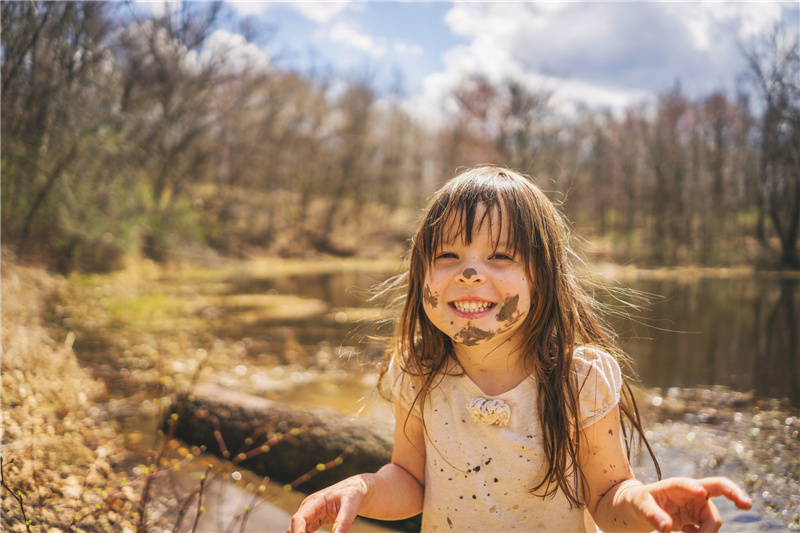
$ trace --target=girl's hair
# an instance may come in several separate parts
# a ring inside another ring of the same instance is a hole
[[[381,375],[383,381],[389,359],[393,357],[403,370],[419,379],[421,387],[413,405],[422,406],[454,354],[452,340],[431,323],[423,309],[423,287],[425,276],[441,243],[458,238],[469,244],[476,229],[488,222],[490,228],[500,227],[497,235],[505,235],[514,254],[522,257],[532,286],[531,309],[521,327],[524,337],[523,352],[536,377],[538,389],[538,414],[543,434],[546,473],[532,492],[543,497],[552,496],[559,488],[573,505],[583,505],[584,499],[580,489],[583,485],[578,456],[581,442],[578,426],[580,409],[577,379],[573,371],[573,352],[577,344],[590,345],[614,355],[623,363],[627,360],[616,344],[614,332],[601,317],[598,302],[581,286],[573,270],[568,227],[559,211],[541,190],[520,174],[495,166],[481,166],[466,171],[447,182],[433,197],[416,231],[408,257],[408,272],[400,282],[407,286],[401,315]],[[643,432],[637,407],[629,386],[624,382],[620,409],[628,428],[623,424],[627,452],[630,459],[633,427],[651,454],[659,479],[660,470]],[[480,204],[485,207],[482,219],[475,220]]]

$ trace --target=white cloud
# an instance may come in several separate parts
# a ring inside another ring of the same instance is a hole
[[[179,0],[165,0],[161,1],[147,0],[134,0],[134,3],[141,6],[146,6],[154,16],[159,17],[164,15],[169,11],[175,11],[179,6]]]
[[[698,2],[685,4],[664,4],[663,9],[685,26],[696,49],[707,52],[720,44],[729,44],[732,38],[746,40],[771,28],[775,22],[781,19],[782,7],[778,2],[737,3],[710,3]]]
[[[382,57],[387,51],[386,45],[381,40],[377,40],[371,36],[361,32],[359,28],[349,23],[343,22],[337,22],[326,30],[326,36],[330,41],[348,46],[376,57]]]
[[[238,73],[250,70],[263,70],[268,68],[270,63],[269,58],[265,51],[254,44],[247,41],[245,37],[237,33],[233,33],[223,30],[217,30],[209,36],[203,51],[201,60],[206,62],[219,61],[230,72]]]
[[[393,47],[393,50],[395,54],[402,56],[418,57],[422,55],[424,51],[422,46],[418,44],[408,44],[404,42],[396,42]]]
[[[780,19],[787,4],[772,2],[745,3],[741,2],[688,3],[632,2],[548,2],[526,3],[504,2],[466,2],[455,4],[444,17],[453,34],[467,39],[468,43],[450,49],[443,56],[444,70],[426,77],[415,107],[424,106],[423,101],[440,102],[470,73],[481,73],[494,83],[511,77],[534,87],[554,89],[554,103],[568,107],[570,102],[611,108],[615,110],[652,98],[653,94],[670,89],[678,79],[689,94],[702,94],[721,88],[731,88],[735,77],[744,66],[736,41],[764,31]]]
[[[228,0],[228,3],[239,13],[243,15],[257,15],[269,9],[270,3],[263,0]]]
[[[334,17],[346,9],[351,4],[347,1],[341,0],[340,1],[324,2],[307,2],[303,1],[289,2],[287,5],[305,17],[315,22],[320,24],[328,22]]]

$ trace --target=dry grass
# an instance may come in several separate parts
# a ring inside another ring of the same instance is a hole
[[[134,531],[137,518],[137,495],[131,487],[122,485],[128,480],[115,467],[126,455],[115,428],[103,419],[92,401],[105,392],[101,383],[86,376],[72,350],[73,335],[57,340],[42,318],[47,311],[47,302],[64,281],[36,268],[24,267],[4,258],[2,265],[2,441],[3,481],[6,486],[2,491],[2,525],[4,531],[62,531],[79,519],[71,531]],[[9,490],[21,498],[29,524],[24,523],[22,507]]]

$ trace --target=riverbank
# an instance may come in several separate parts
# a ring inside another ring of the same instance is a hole
[[[257,299],[229,295],[214,272],[168,273],[146,263],[132,270],[103,276],[63,278],[4,260],[2,266],[3,481],[23,500],[21,505],[8,490],[3,489],[3,530],[26,531],[22,508],[34,531],[59,532],[77,518],[73,531],[137,531],[142,505],[149,528],[172,530],[183,512],[180,531],[191,531],[203,489],[208,504],[212,486],[201,489],[205,463],[213,463],[209,477],[219,481],[216,499],[235,507],[227,517],[255,516],[258,509],[285,506],[280,522],[299,499],[253,478],[157,432],[154,423],[171,392],[188,390],[194,382],[205,381],[300,405],[328,404],[349,413],[374,383],[374,366],[350,349],[318,343],[312,353],[293,336],[288,308],[296,315],[319,310],[320,303],[265,290]],[[798,418],[785,405],[723,390],[653,389],[642,392],[650,437],[666,475],[729,475],[748,489],[756,502],[753,511],[744,514],[723,507],[727,531],[766,531],[799,528]],[[374,318],[374,309],[325,309],[326,327],[353,328],[360,317]],[[232,269],[224,275],[224,283],[252,283],[280,273],[280,263],[264,263],[257,272]],[[277,315],[286,321],[282,337],[254,343],[244,333]],[[386,416],[385,405],[376,402],[363,411],[363,416]],[[274,531],[285,531],[286,523],[272,525]],[[348,268],[372,268],[347,264]]]

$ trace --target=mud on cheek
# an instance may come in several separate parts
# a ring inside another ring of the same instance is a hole
[[[495,336],[495,332],[482,330],[473,326],[468,326],[454,335],[454,340],[467,346],[473,346],[482,341],[490,339]]]
[[[431,292],[429,285],[426,284],[423,293],[423,302],[432,308],[436,308],[438,304],[438,299],[436,295]]]
[[[510,296],[505,299],[501,308],[496,317],[497,321],[502,322],[516,320],[520,314],[518,311],[519,295]]]

